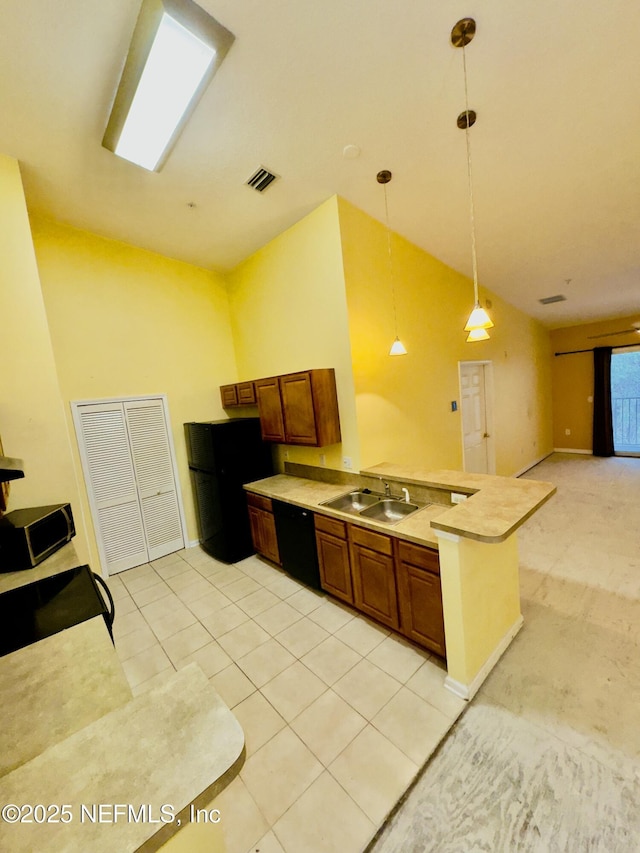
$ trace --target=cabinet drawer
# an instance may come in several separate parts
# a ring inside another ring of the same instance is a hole
[[[256,403],[256,396],[254,382],[244,382],[237,385],[237,393],[238,403],[244,405],[251,405]]]
[[[344,522],[319,514],[315,514],[315,524],[316,530],[325,532],[342,539],[346,539],[346,526]]]
[[[353,543],[389,556],[393,554],[392,539],[388,536],[373,532],[367,529],[359,527],[355,525],[350,525],[349,529],[350,533],[350,538]]]
[[[405,562],[417,567],[424,569],[438,575],[440,574],[439,559],[439,555],[437,551],[403,541],[398,541],[398,558],[400,562]]]
[[[251,492],[247,492],[247,502],[249,506],[253,506],[272,513],[272,503],[271,499]]]

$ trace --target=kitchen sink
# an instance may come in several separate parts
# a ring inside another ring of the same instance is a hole
[[[378,500],[378,501],[360,512],[360,516],[392,524],[397,522],[421,508],[414,504],[394,499],[385,499]]]
[[[322,502],[322,505],[332,509],[390,524],[397,523],[407,516],[422,508],[424,506],[366,491],[355,490],[330,500]]]
[[[359,491],[353,491],[349,493],[328,501],[323,502],[323,505],[338,510],[358,514],[363,510],[375,504],[381,500],[380,496],[371,493]]]

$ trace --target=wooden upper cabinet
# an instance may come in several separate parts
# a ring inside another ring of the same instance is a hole
[[[245,382],[220,386],[222,404],[224,408],[252,405],[256,404],[255,386],[253,381]]]
[[[321,446],[338,443],[341,439],[334,369],[315,369],[297,373],[260,379],[253,382],[260,417],[262,436],[264,440],[296,445]],[[242,399],[241,386],[237,386],[240,394]]]
[[[316,369],[279,377],[285,428],[285,443],[315,446],[324,446],[337,443],[341,440],[335,374],[334,369]]]
[[[238,405],[238,401],[237,386],[232,384],[228,385],[220,386],[222,406],[226,408],[233,407]]]
[[[287,443],[317,446],[318,442],[311,375],[310,371],[280,377],[280,386],[285,425],[285,435]]]
[[[254,381],[256,398],[259,411],[262,438],[267,441],[285,443],[285,437],[284,420],[280,389],[279,377],[272,377]]]
[[[255,386],[253,381],[238,383],[236,387],[237,391],[238,405],[256,405],[256,397]]]

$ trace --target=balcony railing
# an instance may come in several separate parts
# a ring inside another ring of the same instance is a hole
[[[640,453],[640,397],[613,397],[612,402],[614,441],[615,452],[623,452]]]

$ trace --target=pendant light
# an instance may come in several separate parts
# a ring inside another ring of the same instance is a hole
[[[387,235],[387,241],[389,265],[389,274],[391,282],[393,307],[395,338],[389,351],[389,356],[395,356],[407,354],[407,351],[398,336],[396,303],[395,292],[395,285],[393,271],[391,244],[391,234],[389,224],[387,193],[386,185],[391,181],[392,173],[388,170],[381,170],[376,177],[378,183],[383,184],[385,205],[385,216]]]
[[[490,337],[486,330],[494,325],[486,311],[479,303],[474,212],[470,135],[469,132],[477,117],[475,111],[469,110],[465,46],[473,39],[476,29],[475,21],[471,18],[464,18],[457,22],[451,31],[451,42],[455,47],[462,47],[465,96],[465,110],[457,117],[457,127],[465,130],[467,158],[471,236],[471,246],[474,292],[474,307],[464,328],[468,333],[467,342],[486,340]]]

